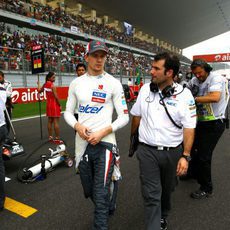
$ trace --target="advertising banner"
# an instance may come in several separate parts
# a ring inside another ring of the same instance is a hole
[[[79,28],[75,26],[71,26],[71,32],[75,33],[79,33],[80,32]]]
[[[15,88],[12,93],[12,103],[16,104],[17,103],[19,104],[24,103],[37,102],[39,101],[39,97],[40,95],[40,100],[42,101],[46,100],[46,94],[45,92],[40,94],[38,93],[37,88]],[[68,87],[57,87],[57,92],[59,99],[67,99],[68,93]]]
[[[203,59],[207,62],[230,62],[230,53],[219,53],[221,54],[217,54],[201,55],[197,55],[193,56],[193,60],[196,59]]]

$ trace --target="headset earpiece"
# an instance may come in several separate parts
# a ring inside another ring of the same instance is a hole
[[[211,72],[213,68],[207,63],[205,63],[204,67],[205,71],[209,73],[210,72]]]
[[[164,98],[172,96],[174,93],[174,87],[173,87],[169,85],[170,86],[166,86],[162,91],[162,94]]]
[[[158,92],[159,90],[157,84],[156,84],[152,82],[150,84],[150,91],[154,93]]]
[[[162,90],[162,94],[164,98],[172,96],[174,93],[174,86],[173,88],[170,84],[169,86],[167,86]],[[150,84],[150,91],[154,93],[157,93],[159,90],[158,85],[152,82]]]

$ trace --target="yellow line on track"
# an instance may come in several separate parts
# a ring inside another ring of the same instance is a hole
[[[25,218],[27,218],[33,214],[38,211],[38,210],[31,207],[27,205],[17,201],[10,198],[6,197],[5,201],[4,208],[21,216]]]

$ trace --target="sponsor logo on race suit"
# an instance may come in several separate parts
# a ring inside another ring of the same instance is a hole
[[[81,113],[85,113],[96,114],[100,112],[103,108],[104,106],[99,107],[95,106],[91,106],[88,104],[85,106],[80,104],[79,106],[79,110],[77,110]]]
[[[106,94],[106,93],[95,91],[93,91],[92,96],[92,97],[91,101],[94,102],[104,103],[105,102]]]
[[[169,101],[171,100],[168,101],[165,103],[171,106],[176,107],[177,105],[178,104],[173,101]]]
[[[101,90],[103,89],[103,85],[98,85],[98,89]]]
[[[188,105],[190,106],[194,106],[195,105],[195,101],[196,100],[192,99],[188,101]]]
[[[126,101],[124,100],[122,100],[122,105],[126,105]]]

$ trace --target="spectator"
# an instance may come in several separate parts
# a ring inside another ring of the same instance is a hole
[[[151,43],[146,42],[134,37],[133,34],[129,35],[124,32],[120,32],[113,28],[107,25],[98,24],[96,21],[89,21],[85,19],[79,15],[74,15],[66,13],[64,9],[59,7],[54,9],[48,5],[44,5],[40,3],[36,2],[32,3],[26,3],[22,1],[15,3],[10,0],[6,0],[5,5],[2,6],[5,10],[13,12],[18,14],[25,15],[29,17],[33,17],[38,20],[64,27],[69,28],[72,26],[76,26],[80,32],[93,35],[98,37],[105,38],[109,40],[114,41],[145,50],[155,53],[157,51],[162,48],[156,46]]]

